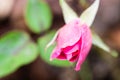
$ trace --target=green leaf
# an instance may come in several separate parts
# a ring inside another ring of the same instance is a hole
[[[109,46],[106,45],[98,35],[94,32],[92,32],[93,44],[96,46],[109,53],[113,56],[116,57],[118,56],[118,54],[115,50],[111,50]]]
[[[33,44],[32,40],[31,42],[29,36],[24,32],[16,31],[12,31],[10,32],[9,32],[0,37],[0,78],[5,76],[8,75],[16,70],[20,67],[33,61],[37,56],[38,51],[36,46],[34,42]]]
[[[65,0],[59,0],[61,8],[62,8],[63,15],[64,17],[65,23],[68,23],[73,20],[77,18],[78,18],[77,14],[72,10],[66,2]]]
[[[99,6],[100,0],[95,0],[94,3],[81,14],[80,19],[83,24],[87,24],[90,28],[94,20],[98,10]]]
[[[49,41],[51,40],[55,33],[55,31],[51,31],[51,32],[40,38],[39,39],[38,41],[40,54],[41,58],[49,64],[56,66],[65,67],[70,66],[73,64],[69,62],[65,60],[66,61],[55,59],[52,61],[50,61],[50,56],[55,46],[55,45],[50,46],[46,51],[45,48]]]
[[[29,29],[35,33],[39,33],[47,30],[50,28],[52,21],[52,16],[51,11],[47,3],[46,3],[42,0],[28,0],[28,2],[25,13],[25,18],[26,22],[28,25]]]

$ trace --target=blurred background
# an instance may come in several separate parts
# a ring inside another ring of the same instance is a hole
[[[44,60],[44,55],[40,53],[44,53],[44,48],[42,48],[45,44],[43,43],[46,43],[47,39],[50,39],[49,36],[46,39],[45,36],[50,34],[52,30],[56,31],[57,30],[65,24],[63,18],[61,9],[58,0],[0,0],[0,80],[120,80],[120,56],[114,57],[112,56],[108,53],[99,49],[94,46],[92,48],[88,57],[86,61],[79,72],[74,71],[74,67],[61,67],[57,65],[59,64],[54,63],[58,66],[50,65],[52,64],[49,62]],[[110,48],[116,50],[119,54],[120,52],[120,0],[100,0],[100,6],[92,28],[102,39]],[[66,0],[71,7],[75,11],[80,15],[82,12],[94,2],[94,0]],[[66,63],[61,63],[64,64],[68,64]]]

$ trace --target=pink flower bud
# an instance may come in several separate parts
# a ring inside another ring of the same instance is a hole
[[[56,40],[57,44],[55,50],[54,48],[53,52],[51,56],[51,59],[55,59],[56,58],[62,60],[67,60],[71,62],[77,62],[75,69],[75,70],[79,71],[77,70],[81,70],[80,69],[81,64],[85,61],[86,57],[88,54],[90,50],[92,43],[92,38],[90,28],[85,24],[81,24],[81,23],[79,19],[76,19],[72,21],[62,27],[58,32],[58,34]]]

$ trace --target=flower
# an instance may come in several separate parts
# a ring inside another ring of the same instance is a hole
[[[76,71],[80,70],[80,68],[81,64],[85,61],[86,57],[88,54],[90,50],[92,43],[92,38],[90,28],[85,24],[81,24],[80,19],[75,19],[71,21],[65,25],[63,27],[59,29],[58,34],[56,40],[57,43],[55,49],[54,49],[52,54],[51,56],[51,60],[56,58],[62,60],[67,60],[71,62],[77,62],[75,69]]]

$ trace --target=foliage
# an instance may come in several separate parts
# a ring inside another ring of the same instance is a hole
[[[0,77],[6,76],[7,75],[13,72],[23,65],[27,64],[33,61],[37,56],[38,51],[35,43],[31,41],[27,33],[18,31],[13,31],[9,32],[0,37],[1,38],[0,41]]]
[[[42,0],[28,0],[28,2],[25,13],[25,18],[27,25],[28,23],[28,28],[35,33],[39,33],[47,30],[50,28],[52,21],[52,16],[51,11],[47,3]]]

